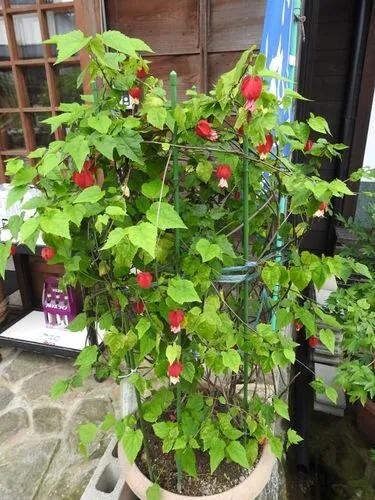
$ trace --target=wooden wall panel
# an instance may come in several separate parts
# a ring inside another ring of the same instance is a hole
[[[229,1],[225,0],[211,0],[209,3],[209,29],[208,52],[225,52],[229,50],[241,51],[246,49],[251,45],[255,44],[259,45],[261,38],[264,19],[265,4],[265,0],[233,0]]]
[[[107,0],[106,5],[108,27],[122,32],[129,36],[143,39],[158,54],[173,54],[197,52],[199,40],[199,0],[126,0]]]
[[[178,73],[178,83],[177,87],[178,91],[178,99],[181,100],[185,98],[186,91],[194,85],[197,85],[199,81],[200,63],[199,55],[179,55],[173,56],[158,56],[150,58],[151,64],[151,71],[154,76],[163,80],[165,89],[166,89],[168,95],[169,85],[168,86],[169,78],[169,72],[173,69]]]
[[[220,75],[224,72],[231,70],[241,56],[242,51],[234,52],[224,52],[214,53],[208,54],[208,78],[209,88],[211,88],[217,81]]]

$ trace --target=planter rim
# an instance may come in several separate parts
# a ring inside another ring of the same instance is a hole
[[[263,448],[258,462],[250,474],[245,480],[234,487],[217,494],[200,496],[189,496],[177,494],[161,488],[161,500],[174,500],[172,499],[184,500],[253,500],[260,494],[268,482],[275,464],[276,460],[268,442]],[[146,491],[153,483],[143,474],[135,463],[131,464],[129,463],[121,445],[119,442],[118,450],[118,454],[121,466],[121,472],[126,474],[126,482],[135,495],[136,495],[142,500],[146,500]]]

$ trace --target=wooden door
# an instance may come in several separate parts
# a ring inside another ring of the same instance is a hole
[[[238,59],[242,51],[254,44],[259,46],[262,32],[265,4],[264,0],[138,0],[106,0],[107,29],[119,30],[129,36],[144,39],[156,53],[146,57],[152,62],[151,69],[153,74],[167,82],[169,72],[173,69],[177,72],[179,79],[179,99],[183,98],[185,91],[193,85],[202,91],[209,90],[222,72],[229,70]]]

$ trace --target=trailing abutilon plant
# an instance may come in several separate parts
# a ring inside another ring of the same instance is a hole
[[[265,68],[265,57],[246,50],[232,70],[222,75],[208,95],[192,89],[179,103],[165,91],[163,82],[154,77],[139,53],[152,51],[145,43],[112,30],[88,38],[78,31],[52,37],[47,43],[57,43],[58,64],[83,49],[90,59],[84,74],[98,84],[95,95],[82,95],[82,102],[60,104],[59,113],[45,121],[53,132],[62,125],[67,129],[65,138],[29,153],[32,165],[17,157],[7,161],[6,174],[11,180],[8,207],[21,200],[22,213],[10,217],[7,226],[14,240],[34,249],[40,235],[46,244],[42,257],[65,266],[61,287],[79,284],[84,290],[84,311],[69,325],[72,332],[91,326],[104,330],[104,351],[94,344],[85,348],[76,360],[77,374],[52,386],[53,398],[80,385],[93,372],[98,378],[112,377],[117,383],[125,375],[136,390],[138,411],[119,420],[109,415],[101,426],[87,423],[80,435],[82,449],[103,430],[114,429],[130,462],[146,457],[149,477],[158,482],[163,458],[149,446],[152,433],[164,453],[175,454],[178,492],[182,490],[181,474],[197,475],[197,455],[208,455],[212,475],[226,460],[248,470],[266,445],[281,459],[284,441],[274,433],[274,421],[279,417],[289,420],[288,407],[276,383],[272,394],[256,390],[267,378],[296,363],[295,349],[298,343],[317,338],[332,351],[337,321],[304,295],[311,282],[319,288],[332,274],[346,281],[352,272],[369,273],[351,258],[320,256],[299,249],[299,242],[316,216],[326,215],[332,198],[353,194],[343,180],[323,181],[319,175],[320,161],[339,157],[345,145],[329,143],[330,130],[325,118],[311,115],[306,122],[278,122],[279,110],[303,97],[288,88],[280,100],[269,89],[269,79],[279,76]],[[12,241],[1,243],[0,270],[3,276]],[[288,429],[286,447],[302,440],[294,430]],[[30,182],[39,190],[39,195],[23,203]],[[336,391],[320,382],[314,385],[334,399]],[[295,324],[299,332],[295,342],[284,328]],[[123,96],[127,93],[134,99],[132,111],[125,108]],[[279,206],[281,196],[288,200],[285,212]],[[293,156],[282,155],[287,144]],[[320,330],[318,320],[331,326]]]

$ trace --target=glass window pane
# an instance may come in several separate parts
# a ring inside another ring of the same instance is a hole
[[[38,17],[36,13],[28,13],[26,14],[18,14],[13,16],[16,40],[19,47],[19,57],[24,59],[27,58],[39,58],[43,57],[43,51],[41,43],[42,41]]]
[[[72,1],[70,0],[44,0],[43,4],[44,3],[48,4],[55,3],[63,3]]]
[[[34,130],[35,138],[37,147],[44,146],[48,146],[49,142],[53,141],[54,137],[51,133],[51,126],[40,122],[52,116],[48,113],[33,113],[32,118],[32,126]]]
[[[66,65],[62,66],[56,67],[57,79],[58,91],[59,89],[60,102],[80,102],[81,89],[77,89],[77,79],[81,71],[79,65]]]
[[[2,149],[21,149],[25,147],[24,136],[20,116],[18,113],[0,113],[0,142]]]
[[[47,12],[47,20],[49,36],[51,37],[57,34],[62,34],[67,33],[75,29],[75,15],[73,11],[53,12]],[[54,57],[57,54],[55,45],[51,45],[51,52]]]
[[[49,97],[45,69],[44,67],[34,66],[36,67],[28,67],[23,70],[27,91],[28,93],[30,106],[50,106],[50,102]]]
[[[8,69],[2,69],[0,72],[0,108],[17,108],[18,106],[14,78],[13,80],[13,75],[12,70]]]
[[[4,18],[0,15],[0,60],[8,60],[9,58],[9,51],[6,33]]]
[[[35,4],[36,2],[36,0],[10,0],[10,5],[13,6],[22,5],[26,5]]]

